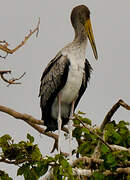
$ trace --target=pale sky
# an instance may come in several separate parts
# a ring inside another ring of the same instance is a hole
[[[17,1],[18,0],[7,1],[9,0],[1,1],[1,6],[0,13],[1,19],[0,40],[6,40],[10,44],[10,48],[13,49],[17,44],[21,42],[28,33],[31,28],[35,28],[39,17],[41,18],[39,37],[37,39],[34,34],[26,45],[20,49],[14,54],[8,56],[6,60],[0,59],[0,70],[6,70],[11,69],[15,77],[22,74],[23,72],[27,72],[26,76],[21,81],[23,85],[13,85],[6,88],[6,83],[0,80],[0,104],[14,109],[19,112],[30,114],[40,120],[41,115],[38,96],[41,76],[43,71],[47,64],[57,53],[57,52],[69,42],[73,40],[74,35],[72,27],[70,23],[70,14],[73,7],[83,4],[89,7],[91,14],[91,20],[99,58],[97,62],[95,59],[89,42],[86,51],[86,56],[93,68],[93,71],[88,88],[76,110],[76,111],[80,110],[86,113],[86,116],[92,120],[93,124],[100,124],[114,103],[116,103],[120,98],[130,105],[130,0],[111,0],[107,1],[101,0],[100,1],[94,0],[83,0],[77,1],[71,0],[49,0],[45,1],[41,0],[27,0]],[[44,135],[40,136],[38,132],[33,129],[23,122],[0,112],[0,119],[1,123],[0,130],[0,136],[9,133],[16,141],[25,140],[27,132],[31,134],[35,137],[35,141],[39,146],[44,156],[51,151],[53,141],[45,136]],[[16,167],[7,165],[0,164],[0,169],[9,172],[9,175],[15,179],[13,180],[23,180],[23,177],[16,177]],[[130,113],[122,108],[114,115],[113,119],[130,121]],[[62,147],[65,152],[64,144]]]

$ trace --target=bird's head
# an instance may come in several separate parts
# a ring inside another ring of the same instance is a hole
[[[88,38],[92,47],[95,58],[96,59],[98,59],[98,56],[95,43],[92,27],[90,17],[90,10],[85,5],[81,5],[79,6],[78,6],[74,8],[73,9],[71,13],[71,21],[73,28],[74,26],[76,37],[80,36],[78,37],[82,39],[89,37]]]

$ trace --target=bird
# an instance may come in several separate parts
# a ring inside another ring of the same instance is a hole
[[[98,55],[97,51],[94,37],[90,17],[90,11],[88,7],[84,5],[80,5],[73,8],[70,17],[72,26],[73,26],[75,34],[73,41],[69,43],[57,53],[57,54],[49,63],[45,69],[43,73],[41,78],[40,93],[39,92],[40,100],[40,104],[42,116],[42,120],[44,121],[44,125],[47,127],[45,132],[58,130],[59,139],[58,142],[58,151],[60,154],[61,146],[60,148],[61,134],[61,129],[64,125],[69,124],[70,140],[72,137],[72,121],[74,112],[79,102],[87,87],[88,82],[91,74],[92,68],[89,62],[86,58],[86,48],[88,39],[89,39],[94,55],[95,59],[98,59]],[[70,154],[71,157],[71,151]],[[70,145],[71,147],[71,142]]]

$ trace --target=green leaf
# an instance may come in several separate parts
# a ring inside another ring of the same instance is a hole
[[[105,176],[100,172],[94,172],[92,178],[90,179],[95,180],[105,180]]]
[[[110,152],[110,150],[106,145],[102,144],[101,146],[101,150],[102,154],[108,154],[106,153]]]
[[[128,175],[127,178],[127,180],[130,180],[130,175]]]
[[[81,115],[85,115],[86,113],[79,111],[78,110],[78,114]]]
[[[27,138],[30,142],[31,143],[35,142],[34,141],[34,137],[32,136],[28,133],[27,136]]]
[[[27,168],[28,170],[30,166],[27,162],[26,164],[24,164],[19,168],[17,172],[17,176],[22,175],[26,172]]]
[[[46,159],[41,161],[40,160],[37,164],[37,167],[35,167],[35,172],[36,170],[37,174],[39,177],[43,175],[47,172],[49,166],[47,160]]]
[[[73,132],[73,137],[80,139],[82,132],[81,128],[79,127],[78,127],[74,129]]]
[[[39,161],[40,160],[42,156],[40,151],[37,145],[35,145],[35,147],[31,155],[33,161]]]
[[[107,155],[106,156],[104,160],[104,163],[105,167],[111,169],[112,170],[116,168],[117,164],[116,157],[111,153],[110,153]]]

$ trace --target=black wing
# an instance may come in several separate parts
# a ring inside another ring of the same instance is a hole
[[[44,126],[45,124],[48,128],[49,130],[49,126],[54,126],[54,120],[52,116],[51,118],[51,108],[54,101],[54,100],[59,92],[64,86],[67,80],[69,68],[70,63],[66,56],[64,56],[60,53],[51,61],[50,62],[44,71],[41,79],[41,83],[39,96],[41,96],[40,107],[41,105],[42,114],[42,118],[44,121]],[[50,128],[51,130],[51,127]]]
[[[43,97],[42,98],[42,106],[44,106],[49,99],[50,99],[52,95],[56,92],[58,93],[64,86],[66,82],[68,74],[69,66],[69,61],[66,56],[61,55],[63,54],[58,54],[54,59],[50,61],[50,62],[44,71],[41,80],[40,91],[39,96]]]
[[[76,108],[79,102],[87,87],[88,81],[89,81],[92,69],[92,68],[88,60],[86,58],[85,60],[85,66],[83,78],[81,88],[80,88],[78,97],[75,103],[75,105],[74,110]]]

